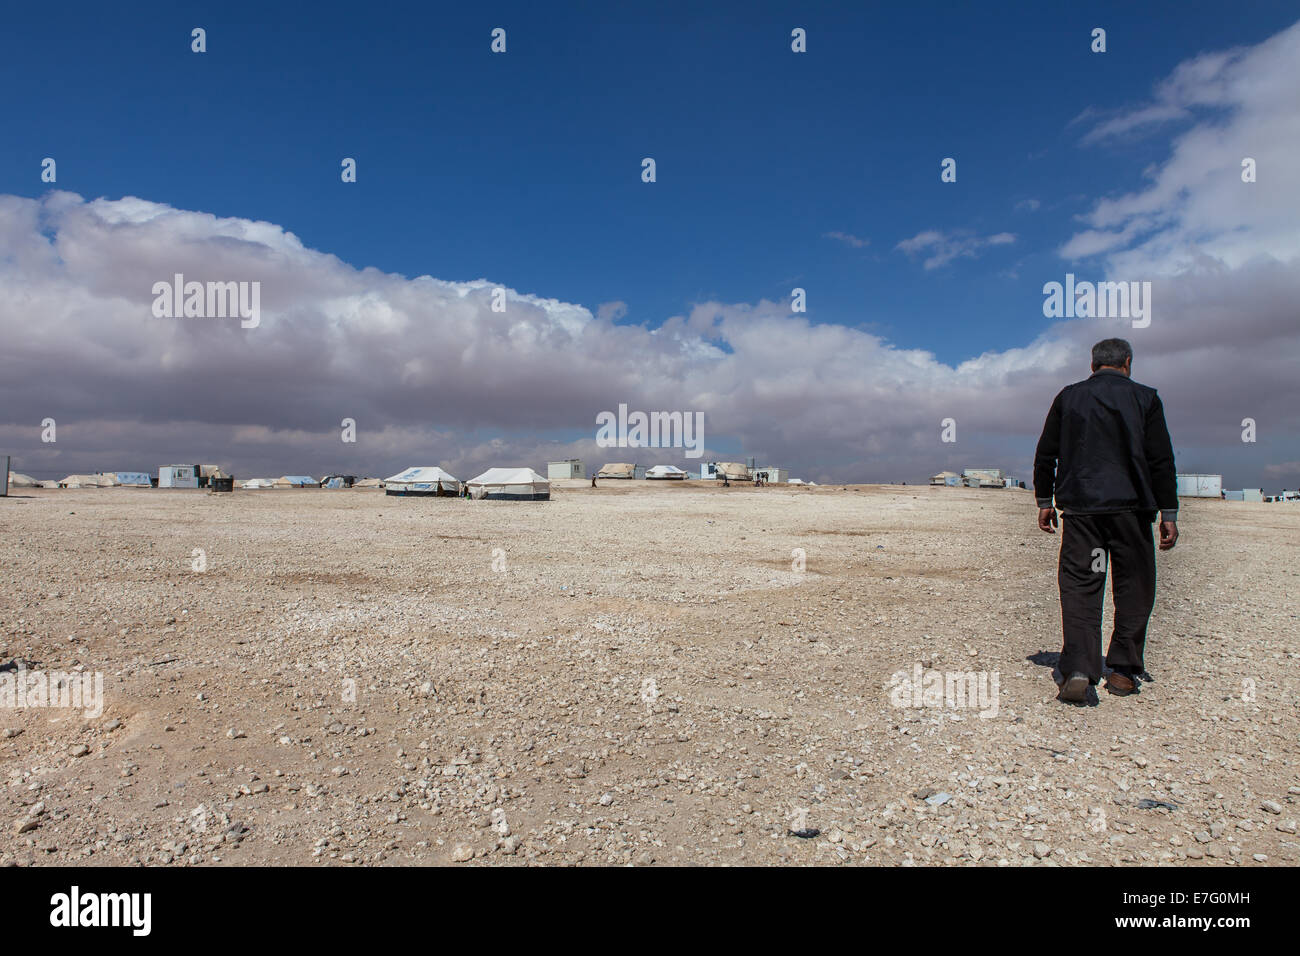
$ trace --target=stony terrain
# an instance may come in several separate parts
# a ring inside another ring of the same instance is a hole
[[[1300,719],[1297,714],[1300,508],[1212,501],[1185,502],[1180,546],[1159,558],[1161,581],[1142,694],[1079,707],[1058,703],[1050,672],[1059,643],[1054,538],[1038,533],[1028,491],[862,486],[805,489],[571,482],[545,504],[393,498],[376,491],[35,490],[0,500],[0,663],[42,671],[103,672],[103,714],[58,707],[0,708],[0,862],[27,865],[74,863],[177,865],[302,864],[1148,864],[1271,865],[1300,863]],[[895,705],[890,675],[917,669],[997,675],[996,707]]]

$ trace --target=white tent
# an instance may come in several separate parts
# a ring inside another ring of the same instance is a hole
[[[675,466],[669,465],[658,465],[647,470],[645,477],[648,479],[671,479],[684,480],[687,476],[687,472]]]
[[[8,480],[10,488],[30,488],[41,487],[42,483],[24,474],[18,473],[10,471]]]
[[[242,488],[251,490],[260,489],[268,489],[274,487],[274,480],[265,478],[257,479],[246,479],[241,485]]]
[[[548,480],[529,468],[491,468],[467,483],[473,497],[494,500],[550,500],[550,484]]]
[[[385,480],[384,484],[387,495],[400,496],[454,496],[460,493],[460,481],[437,466],[414,466]]]

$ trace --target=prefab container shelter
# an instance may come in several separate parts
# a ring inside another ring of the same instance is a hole
[[[1222,494],[1222,475],[1178,474],[1176,478],[1177,496],[1182,497],[1199,497],[1220,498]]]
[[[581,479],[586,476],[582,459],[568,459],[568,460],[548,462],[547,480]]]
[[[198,488],[198,465],[189,465],[164,465],[159,468],[158,488]]]

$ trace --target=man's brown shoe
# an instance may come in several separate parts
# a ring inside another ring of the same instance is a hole
[[[1111,672],[1106,678],[1106,689],[1112,694],[1120,696],[1127,696],[1137,691],[1137,683],[1133,678],[1118,672]]]

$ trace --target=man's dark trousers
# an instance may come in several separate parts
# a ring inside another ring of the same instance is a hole
[[[1108,514],[1063,514],[1058,578],[1065,640],[1058,668],[1065,679],[1075,672],[1085,673],[1094,684],[1102,679],[1101,633],[1107,560],[1108,555],[1115,611],[1114,628],[1105,663],[1113,670],[1130,675],[1144,672],[1144,648],[1148,621],[1154,602],[1156,579],[1155,554],[1152,528],[1153,516],[1133,511]]]

